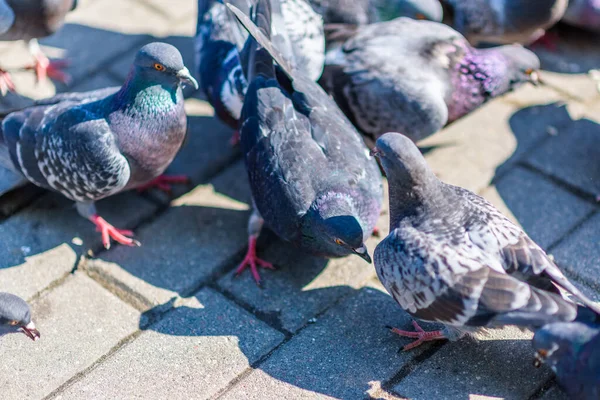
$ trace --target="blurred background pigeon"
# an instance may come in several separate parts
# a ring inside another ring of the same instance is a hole
[[[123,245],[139,244],[129,237],[132,233],[114,228],[97,214],[94,202],[127,189],[148,187],[153,184],[163,186],[171,181],[181,182],[182,177],[159,177],[175,157],[184,140],[187,125],[181,83],[197,84],[183,63],[181,55],[175,47],[164,43],[150,43],[138,51],[124,86],[79,93],[65,93],[39,102],[34,106],[9,114],[2,122],[2,135],[0,139],[0,163],[38,186],[56,191],[76,202],[78,213],[95,224],[101,233],[104,246],[110,248],[110,237]]]
[[[600,325],[580,322],[560,322],[547,325],[537,331],[533,339],[533,346],[537,353],[536,355],[539,360],[544,362],[552,368],[560,385],[571,398],[576,399],[594,400],[600,398]]]
[[[6,2],[6,0],[0,0],[0,35],[6,32],[13,25],[15,17],[14,13],[12,9]]]
[[[241,53],[248,37],[247,33],[235,20],[220,0],[198,0],[198,22],[195,42],[197,66],[201,85],[206,96],[219,118],[236,131],[232,140],[232,145],[239,141],[238,125],[247,85],[247,81],[242,70]],[[313,80],[318,80],[322,73],[325,56],[325,43],[322,18],[315,12],[305,0],[278,0],[281,11],[274,18],[273,23],[276,28],[273,40],[283,48],[289,49],[288,53],[283,56],[296,65]],[[237,0],[229,1],[248,16],[256,0]],[[288,43],[279,44],[280,40]]]
[[[543,37],[546,30],[558,22],[564,14],[569,0],[447,0],[453,10],[453,26],[460,32],[475,46],[481,43],[498,44],[510,44],[514,43],[529,44]]]
[[[573,26],[600,33],[600,0],[569,0],[569,4],[562,21]]]
[[[467,190],[441,182],[430,169],[416,146],[409,138],[397,133],[387,133],[379,138],[373,151],[379,158],[388,178],[390,202],[390,234],[376,248],[374,257],[376,270],[380,280],[391,295],[411,316],[426,321],[444,323],[445,329],[426,333],[415,321],[416,332],[393,329],[398,335],[416,338],[404,349],[411,349],[426,341],[444,338],[456,339],[479,328],[512,325],[524,327],[539,327],[550,322],[573,321],[579,312],[576,304],[562,297],[559,286],[597,313],[600,307],[573,286],[541,248],[529,238],[525,232],[505,217],[489,202]]]
[[[40,333],[36,328],[34,323],[31,319],[31,314],[29,305],[19,297],[15,295],[3,292],[0,292],[0,336],[12,333],[22,333],[34,341],[40,337]]]
[[[486,49],[475,49],[458,32],[443,24],[427,21],[417,21],[407,18],[399,18],[391,21],[356,27],[340,27],[340,33],[330,32],[341,44],[333,47],[327,52],[326,65],[320,83],[359,130],[373,140],[386,132],[397,131],[417,141],[437,132],[447,124],[471,112],[489,100],[510,91],[526,82],[538,83],[539,60],[535,54],[518,45],[505,46]]]
[[[61,70],[69,64],[64,60],[50,61],[40,48],[37,39],[51,35],[63,26],[66,14],[75,9],[78,0],[0,0],[0,18],[9,13],[4,13],[1,9],[6,5],[11,8],[14,17],[9,28],[4,30],[5,26],[0,26],[0,41],[8,41],[23,40],[28,42],[29,49],[34,59],[34,64],[25,68],[35,70],[38,81],[42,81],[48,77],[64,83],[68,82],[70,77]],[[15,87],[10,76],[7,71],[0,70],[0,89],[4,95],[7,90],[14,91]],[[5,22],[10,19],[1,19]]]
[[[257,265],[269,268],[271,264],[256,257],[256,241],[263,222],[281,238],[313,254],[328,257],[339,257],[355,254],[370,262],[370,258],[364,242],[370,237],[379,215],[382,201],[382,179],[375,160],[371,158],[360,136],[329,97],[319,86],[286,60],[270,42],[271,22],[271,3],[267,0],[259,0],[255,18],[258,28],[243,12],[229,6],[259,44],[252,42],[248,68],[249,86],[242,113],[241,145],[245,160],[254,202],[254,212],[249,223],[249,243],[247,255],[237,271],[239,273],[249,266],[256,282],[260,282]],[[277,73],[272,59],[276,59],[281,73]],[[273,3],[273,15],[279,12],[277,3]]]

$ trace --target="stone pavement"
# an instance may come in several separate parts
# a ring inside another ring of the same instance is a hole
[[[186,102],[190,121],[189,139],[169,171],[190,174],[194,184],[177,190],[170,198],[161,193],[126,193],[99,203],[101,213],[117,226],[135,229],[142,248],[115,247],[105,252],[92,225],[78,216],[72,204],[59,196],[29,187],[0,200],[0,290],[18,294],[29,301],[43,338],[34,343],[17,334],[0,339],[0,386],[3,399],[192,399],[215,398],[238,399],[337,398],[564,399],[547,368],[533,368],[530,334],[507,328],[479,338],[450,343],[433,343],[409,352],[397,352],[406,341],[388,332],[384,325],[410,328],[410,318],[383,292],[372,267],[356,257],[329,261],[303,255],[265,231],[259,251],[279,267],[277,271],[262,271],[264,289],[257,288],[248,273],[234,280],[232,272],[245,252],[250,196],[239,152],[227,144],[231,132],[212,117],[212,108],[195,93]],[[600,298],[600,208],[595,199],[600,191],[600,96],[586,71],[600,67],[600,54],[591,44],[595,39],[567,30],[557,52],[540,51],[549,85],[537,88],[528,86],[492,102],[422,143],[429,162],[442,179],[484,195],[527,230],[589,295]],[[73,85],[55,90],[86,90],[122,83],[137,48],[156,39],[175,44],[192,67],[195,0],[83,0],[62,31],[42,42],[51,55],[67,54],[73,61]],[[4,67],[17,67],[29,61],[25,45],[14,43],[0,46],[0,59]],[[32,75],[17,73],[15,81],[22,93],[35,99],[53,94],[53,84],[35,85]],[[379,225],[385,235],[388,223],[384,212]],[[374,237],[369,244],[371,252],[378,241]]]

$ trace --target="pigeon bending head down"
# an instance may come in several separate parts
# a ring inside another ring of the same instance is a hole
[[[22,299],[15,295],[7,293],[0,293],[0,336],[11,333],[22,333],[34,341],[40,337],[40,334],[35,325],[31,319],[31,314],[29,305]]]
[[[146,45],[140,49],[136,55],[133,66],[132,71],[138,82],[144,82],[151,85],[160,84],[169,89],[176,90],[180,84],[185,83],[192,85],[196,89],[198,89],[198,84],[184,64],[181,54],[174,46],[165,43],[155,42]]]

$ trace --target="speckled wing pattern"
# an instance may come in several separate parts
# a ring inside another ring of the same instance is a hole
[[[124,188],[129,180],[130,172],[129,165],[126,159],[119,151],[113,132],[103,114],[101,100],[94,101],[98,95],[110,92],[105,90],[100,92],[92,92],[88,94],[91,101],[82,100],[86,94],[56,97],[51,102],[56,104],[34,106],[11,114],[1,123],[5,144],[9,150],[13,163],[28,180],[39,186],[54,190],[75,201],[94,201],[110,195]],[[81,101],[61,100],[67,98],[77,98]]]

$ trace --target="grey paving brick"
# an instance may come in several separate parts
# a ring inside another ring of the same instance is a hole
[[[592,204],[581,199],[557,186],[540,175],[522,168],[515,168],[496,183],[496,189],[507,207],[534,241],[546,249],[562,237],[570,230],[588,216],[595,208]]]
[[[547,391],[542,395],[540,399],[543,400],[567,400],[570,398],[557,386],[559,385],[554,385]]]
[[[178,1],[174,3],[168,2],[161,0],[138,0],[139,3],[156,10],[165,16],[173,22],[180,22],[185,17],[190,15],[195,17],[197,14],[197,1]]]
[[[89,249],[95,250],[101,248],[100,234],[95,231],[93,224],[79,216],[71,202],[59,195],[47,193],[27,208],[0,223],[0,289],[16,293],[25,298],[30,297],[54,281],[62,277],[76,266],[78,257]],[[131,228],[155,211],[156,206],[148,201],[131,193],[126,193],[98,202],[99,213],[108,221],[121,228]]]
[[[266,399],[319,398],[330,396],[334,398],[349,399],[366,398],[366,394],[390,379],[408,362],[421,353],[427,346],[417,349],[413,352],[397,352],[403,343],[384,326],[390,324],[408,328],[410,319],[389,296],[375,289],[363,288],[358,293],[329,311],[312,325],[303,330],[261,364],[250,374],[239,382],[222,397],[226,399]]]
[[[491,331],[488,337],[480,335],[478,341],[468,338],[444,345],[438,352],[420,364],[394,387],[393,391],[403,397],[414,399],[432,399],[436,398],[453,399],[465,399],[475,395],[509,399],[527,399],[544,383],[551,377],[551,371],[548,367],[537,368],[533,367],[533,352],[530,340],[532,334],[521,332],[518,328],[510,327],[501,330]]]
[[[223,268],[245,247],[247,239],[246,227],[249,214],[250,193],[245,178],[245,171],[242,163],[238,163],[218,177],[209,185],[200,186],[188,194],[176,200],[167,212],[147,225],[138,230],[138,237],[144,245],[139,248],[116,248],[112,251],[102,254],[100,258],[89,262],[86,267],[110,284],[114,284],[140,308],[145,310],[166,302],[177,295],[190,295],[197,287]]]
[[[559,266],[596,289],[600,289],[600,213],[598,213],[583,224],[556,247],[551,252]]]
[[[543,78],[545,83],[551,87],[563,93],[563,97],[569,96],[582,102],[586,102],[594,99],[598,97],[598,92],[594,82],[587,72],[589,71],[585,69],[582,73],[576,74],[564,74],[546,71],[543,72]]]
[[[133,342],[97,367],[88,375],[61,394],[62,399],[92,398],[97,399],[132,398],[155,399],[202,399],[210,397],[271,350],[283,340],[283,335],[272,329],[212,290],[204,289],[186,306],[178,308],[166,316],[163,320],[152,326]]]
[[[83,274],[78,273],[70,277],[59,287],[37,299],[31,306],[35,322],[41,333],[41,339],[33,343],[23,335],[12,335],[1,338],[0,355],[3,361],[0,365],[0,385],[3,399],[38,399],[49,394],[77,373],[92,365],[97,359],[108,352],[124,338],[137,330],[139,317],[139,313],[119,300]]]
[[[64,89],[69,91],[82,92],[103,88],[117,86],[121,86],[124,82],[117,79],[113,76],[106,72],[102,71],[92,76],[94,77],[87,78],[79,83],[78,85],[71,89]]]
[[[572,185],[593,196],[600,194],[600,156],[600,125],[593,121],[585,119],[581,119],[573,122],[564,129],[560,130],[557,136],[549,138],[544,144],[531,153],[527,160],[530,164],[544,172]]]

